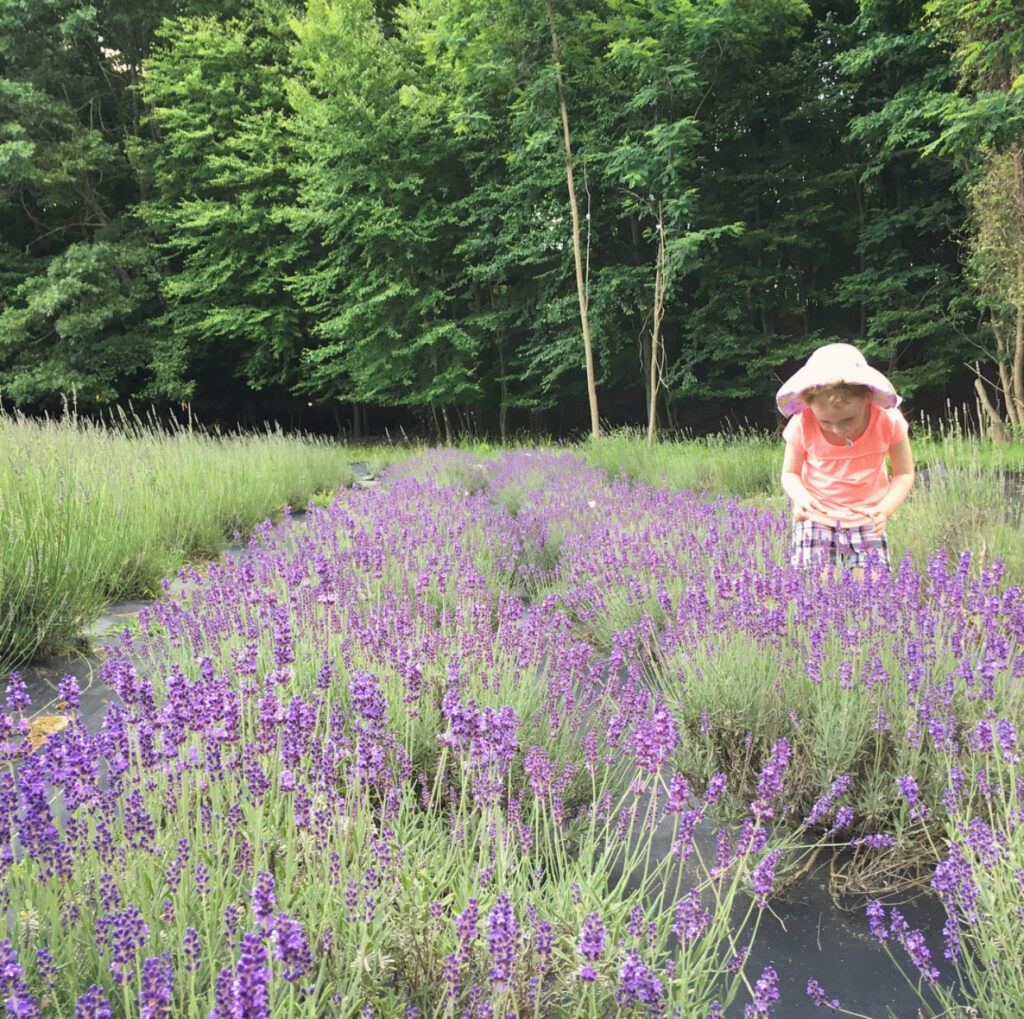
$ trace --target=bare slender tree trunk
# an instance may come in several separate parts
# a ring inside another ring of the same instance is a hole
[[[584,277],[583,260],[580,239],[580,221],[574,181],[571,136],[560,62],[560,47],[555,25],[551,0],[544,0],[551,35],[553,59],[563,134],[566,174],[572,222],[574,260],[581,321],[592,433],[595,438],[600,436],[600,428],[593,355],[589,324],[587,287]]]
[[[1005,444],[1008,439],[1006,428],[997,410],[992,404],[982,379],[979,375],[975,380],[975,389],[978,397],[979,407],[983,409],[989,421],[989,434],[992,441],[997,444]]]
[[[1015,345],[1013,368],[1013,387],[1008,402],[1013,408],[1011,419],[1019,429],[1024,429],[1024,306],[1018,306],[1016,313]]]
[[[499,365],[499,370],[501,375],[500,384],[500,390],[501,394],[499,412],[499,431],[501,443],[504,445],[507,439],[507,405],[508,401],[507,384],[505,373],[505,365],[503,347],[503,343],[499,341],[498,345]]]
[[[661,336],[661,328],[664,310],[665,284],[665,238],[663,218],[659,209],[658,224],[658,244],[654,290],[653,320],[651,334],[651,347],[649,373],[649,396],[647,446],[653,447],[657,431],[657,398],[661,376],[662,349]]]
[[[979,422],[987,417],[988,423],[988,433],[991,440],[997,444],[1002,444],[1008,441],[1008,435],[1006,425],[1001,414],[992,401],[978,362],[971,366],[975,375],[974,386],[977,398],[979,417]],[[995,385],[996,392],[1006,394],[1005,388]]]

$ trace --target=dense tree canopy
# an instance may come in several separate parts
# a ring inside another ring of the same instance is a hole
[[[612,422],[646,423],[653,379],[659,425],[717,428],[726,416],[769,422],[776,381],[821,341],[856,341],[913,400],[976,388],[993,422],[1024,425],[1024,38],[1011,0],[846,0],[407,0],[257,0],[247,3],[27,0],[0,11],[0,401],[39,410],[73,397],[85,409],[131,400],[184,401],[217,410],[227,400],[324,408],[333,420],[360,428],[386,412],[428,431],[575,430],[588,421],[580,306],[589,318],[601,415]],[[565,142],[568,138],[580,221],[581,292],[574,267]]]

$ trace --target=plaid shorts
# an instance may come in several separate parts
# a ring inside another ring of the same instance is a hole
[[[885,534],[876,534],[871,524],[854,527],[835,527],[808,520],[801,520],[793,523],[791,565],[796,566],[807,566],[827,560],[848,567],[866,567],[873,554],[888,569],[890,564]]]

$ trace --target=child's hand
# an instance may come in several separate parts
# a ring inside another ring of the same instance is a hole
[[[876,506],[867,511],[866,514],[872,524],[875,535],[881,535],[884,531],[890,514],[883,508]]]
[[[822,504],[807,492],[801,495],[793,498],[792,512],[794,521],[802,521],[810,518],[812,512],[827,516],[828,512]]]

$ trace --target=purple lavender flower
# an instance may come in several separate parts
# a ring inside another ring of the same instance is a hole
[[[658,772],[674,751],[678,743],[679,735],[678,724],[664,703],[659,703],[655,710],[651,719],[639,721],[633,737],[634,756],[637,767],[652,774]]]
[[[241,1019],[270,1019],[269,999],[269,986],[271,978],[271,972],[267,962],[267,951],[259,934],[249,932],[243,935],[233,988],[234,1003]]]
[[[455,920],[457,935],[461,946],[468,946],[478,935],[477,923],[478,919],[478,905],[476,899],[470,897],[467,901],[467,907]]]
[[[778,978],[775,970],[771,967],[766,967],[755,984],[753,989],[752,1002],[745,1007],[744,1014],[745,1019],[759,1019],[759,1017],[768,1017],[772,1015],[775,1002],[779,999],[780,993],[777,987]]]
[[[698,890],[694,887],[685,898],[678,900],[676,905],[672,930],[684,946],[688,945],[702,936],[706,931],[711,920],[711,914],[703,908]]]
[[[170,1016],[173,992],[174,974],[169,955],[148,958],[144,961],[139,999],[141,1019],[166,1019]]]
[[[233,942],[237,934],[239,924],[241,917],[241,911],[238,906],[229,903],[225,908],[224,913],[225,932],[226,938],[229,943]]]
[[[110,968],[117,983],[122,984],[129,982],[132,977],[137,954],[140,952],[149,933],[149,928],[143,921],[141,913],[134,904],[128,903],[123,910],[108,917],[103,929],[108,937],[111,954]]]
[[[884,908],[879,900],[872,900],[866,908],[865,912],[869,921],[869,925],[872,936],[880,943],[888,939],[888,932],[885,922],[885,912]]]
[[[857,837],[850,841],[852,845],[864,845],[870,848],[877,849],[886,848],[895,845],[895,839],[890,835],[879,833],[874,833]]]
[[[775,870],[782,855],[782,849],[777,849],[770,852],[754,869],[752,873],[752,886],[758,906],[764,908],[772,892]]]
[[[683,774],[677,772],[670,781],[667,801],[665,809],[667,813],[681,813],[687,808],[690,794],[687,781]]]
[[[1002,756],[1008,763],[1015,764],[1020,760],[1017,750],[1018,735],[1015,727],[1009,719],[999,719],[996,724],[996,732],[1002,751]]]
[[[849,774],[843,774],[833,782],[828,792],[817,800],[808,816],[804,820],[804,824],[809,827],[817,825],[826,814],[834,802],[848,791],[851,781]]]
[[[80,690],[78,682],[73,676],[65,674],[58,683],[58,698],[65,706],[67,710],[74,710],[79,707],[80,697]]]
[[[659,1014],[663,1005],[663,985],[651,968],[644,964],[635,950],[630,950],[619,972],[619,982],[615,992],[615,999],[620,1008],[629,1008],[635,1004],[646,1006],[649,1014],[654,1015]]]
[[[631,911],[629,920],[627,924],[627,933],[633,937],[638,937],[642,936],[644,928],[644,910],[642,905],[637,903]]]
[[[49,950],[45,946],[37,951],[37,960],[36,964],[39,977],[46,986],[48,990],[52,990],[54,986],[56,978],[56,968]]]
[[[535,932],[535,950],[541,961],[542,968],[551,955],[553,944],[553,929],[551,924],[546,921],[541,921],[537,926]]]
[[[236,1003],[234,989],[234,971],[229,967],[223,967],[220,972],[215,983],[214,996],[214,1006],[208,1014],[208,1019],[239,1019],[239,1011]]]
[[[843,806],[837,810],[833,823],[826,834],[830,835],[848,829],[852,824],[855,817],[855,813],[853,808],[849,806]]]
[[[722,773],[716,773],[709,781],[704,798],[704,802],[709,805],[717,803],[726,790],[727,783],[726,776]]]
[[[581,931],[578,948],[586,963],[580,973],[581,979],[590,982],[596,979],[596,973],[591,965],[599,960],[604,950],[607,938],[607,932],[601,920],[599,913],[593,911],[585,920]]]
[[[5,708],[8,713],[15,714],[31,707],[31,699],[26,685],[18,672],[10,672],[6,689]]]
[[[735,974],[739,973],[745,963],[750,951],[750,944],[742,947],[731,957],[727,963],[726,970],[731,974]]]
[[[253,888],[251,894],[252,907],[254,916],[261,930],[269,930],[276,900],[274,879],[272,875],[266,872],[260,872],[257,876],[256,883]]]
[[[908,930],[895,928],[897,911],[893,910],[891,916],[891,931],[897,938],[907,952],[912,962],[924,978],[932,983],[938,980],[940,973],[931,963],[931,953],[925,942],[923,934],[919,929]]]
[[[538,746],[531,746],[527,752],[524,762],[524,769],[529,779],[531,787],[535,795],[540,799],[546,798],[550,793],[553,776],[553,767],[547,750]]]
[[[371,722],[380,723],[386,722],[387,714],[387,704],[376,677],[368,673],[358,671],[353,674],[349,688],[353,710],[364,719]]]
[[[817,980],[812,979],[808,981],[806,991],[807,995],[811,997],[816,1007],[828,1007],[833,1010],[837,1010],[841,1007],[838,998],[828,999],[824,990]]]
[[[183,953],[185,957],[185,964],[184,968],[186,973],[193,973],[198,971],[200,963],[201,952],[199,939],[197,931],[191,927],[187,927],[183,939]]]
[[[9,941],[5,939],[0,942],[0,995],[7,993],[6,1009],[9,1015],[21,1017],[25,1019],[40,1019],[39,1002],[34,995],[29,993],[29,988],[24,979],[24,972],[17,960],[17,953]]]
[[[292,983],[296,982],[308,973],[312,966],[312,956],[305,930],[301,923],[288,917],[287,913],[281,913],[277,916],[271,936],[274,947],[274,958],[284,964],[283,978]]]
[[[897,778],[897,784],[901,793],[907,801],[908,805],[913,805],[919,802],[919,789],[916,781],[913,776],[908,775]]]
[[[109,1002],[98,985],[93,984],[85,993],[78,998],[75,1009],[75,1019],[112,1019],[112,1010]]]
[[[514,915],[509,897],[503,892],[499,896],[488,918],[488,941],[492,962],[489,974],[490,980],[500,988],[507,986],[511,981],[513,967],[519,934],[519,926]]]
[[[751,806],[757,817],[770,817],[774,813],[770,802],[781,792],[786,772],[792,753],[789,741],[783,737],[775,742],[771,756],[760,772],[757,790],[757,798]]]

